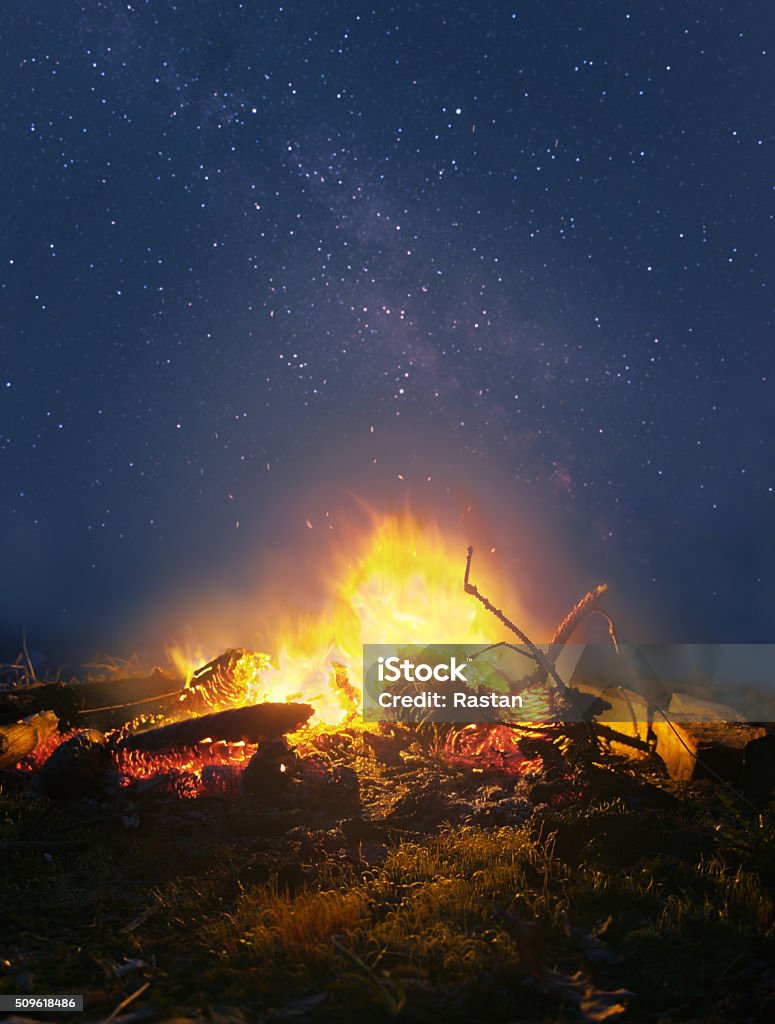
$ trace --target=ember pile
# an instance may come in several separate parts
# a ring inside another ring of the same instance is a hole
[[[331,549],[325,578],[328,595],[317,614],[290,616],[287,609],[273,608],[270,638],[273,655],[238,648],[212,657],[178,647],[170,650],[174,671],[154,670],[150,675],[79,682],[37,684],[32,673],[19,672],[18,684],[0,693],[0,769],[20,765],[20,773],[35,774],[42,793],[55,798],[75,798],[108,789],[149,786],[186,796],[229,790],[255,775],[255,766],[274,757],[286,777],[292,776],[290,754],[282,755],[282,738],[292,735],[291,745],[313,756],[331,731],[357,730],[361,701],[359,670],[363,645],[392,636],[413,644],[444,633],[466,643],[489,642],[501,630],[487,609],[468,597],[461,586],[461,539],[433,522],[422,522],[407,513],[372,517],[364,532],[348,531],[346,549]],[[502,586],[496,592],[513,607],[522,608],[514,592]],[[493,548],[482,569],[488,582],[488,558],[492,562]]]
[[[334,771],[329,753],[333,747],[348,760],[358,752],[398,765],[413,742],[428,737],[428,729],[378,724],[370,731],[358,720],[359,694],[341,664],[332,666],[330,686],[341,702],[344,718],[338,725],[316,724],[311,703],[266,701],[244,706],[247,672],[261,669],[265,656],[234,648],[195,671],[187,684],[158,669],[147,677],[13,687],[0,695],[0,769],[14,768],[18,786],[30,781],[41,795],[59,800],[153,793],[154,797],[191,798],[245,792],[271,803],[307,802],[323,783],[342,782],[342,771]],[[540,770],[542,758],[526,756],[519,735],[503,725],[444,729],[440,747],[450,765],[529,775]],[[541,729],[527,730],[535,738]]]
[[[244,663],[257,657],[240,650],[231,650],[202,668],[188,685],[159,669],[146,678],[68,684],[45,684],[10,689],[0,696],[0,769],[18,765],[20,775],[36,773],[40,793],[55,799],[75,799],[89,795],[107,795],[111,790],[150,785],[183,797],[228,790],[245,770],[248,779],[271,770],[285,774],[291,747],[282,737],[299,730],[314,714],[309,703],[264,701],[255,705],[242,706]]]

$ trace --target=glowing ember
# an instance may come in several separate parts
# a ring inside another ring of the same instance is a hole
[[[520,745],[522,736],[507,726],[494,724],[473,723],[450,735],[447,745],[450,760],[469,767],[476,771],[500,769],[507,772],[527,775],[539,773],[543,766],[542,758],[538,756],[529,759],[523,752]]]
[[[120,784],[126,786],[137,780],[151,779],[165,772],[174,773],[187,772],[199,780],[204,770],[213,766],[233,766],[240,769],[244,767],[256,751],[256,746],[242,743],[210,742],[205,741],[190,749],[165,752],[119,751],[116,757],[116,764],[120,777]]]

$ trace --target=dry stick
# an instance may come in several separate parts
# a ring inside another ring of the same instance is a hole
[[[464,591],[473,596],[511,631],[517,636],[543,670],[553,679],[562,695],[572,703],[572,695],[554,667],[520,628],[513,623],[505,614],[482,595],[476,586],[469,581],[470,570],[473,552],[473,547],[469,545],[464,578]]]
[[[551,639],[551,645],[563,645],[567,642],[579,623],[587,613],[596,609],[597,602],[607,591],[608,585],[604,583],[597,586],[590,591],[575,605],[558,626]]]
[[[547,660],[551,663],[555,664],[561,650],[570,639],[578,626],[586,615],[599,610],[607,619],[609,623],[609,632],[618,653],[618,648],[612,620],[608,615],[597,607],[597,603],[607,591],[608,585],[604,583],[596,586],[582,597],[559,624],[553,633],[550,643]],[[546,673],[542,671],[537,671],[534,677],[534,681],[541,682],[546,678]]]
[[[33,664],[32,665],[27,643],[26,628],[23,628],[22,633],[22,640],[23,650],[28,669],[29,676],[33,681],[33,683],[37,683],[37,680]]]
[[[608,585],[604,583],[598,585],[591,590],[577,603],[560,623],[552,636],[549,657],[550,662],[555,662],[560,650],[569,640],[583,619],[589,614],[597,612],[603,616],[608,623],[609,633],[615,650],[619,654],[619,647],[613,620],[609,614],[598,607],[598,602],[608,590]]]
[[[595,612],[603,616],[607,621],[612,644],[619,654],[619,644],[614,621],[610,614],[597,606],[597,601],[607,590],[607,584],[601,584],[584,596],[559,625],[552,638],[552,644],[563,643],[567,640],[583,617],[590,612]],[[500,610],[496,608],[480,594],[475,586],[468,582],[473,550],[469,545],[464,584],[464,590],[476,597],[509,628],[524,640],[525,645],[534,650],[536,659],[565,690],[564,685],[557,674],[525,636]],[[761,817],[760,811],[757,807],[702,760],[685,742],[666,713],[661,707],[654,705],[678,740],[694,760],[728,790]],[[620,692],[624,695],[623,688],[619,687]]]
[[[119,1013],[129,1005],[137,998],[145,992],[150,986],[150,982],[147,982],[119,1004],[109,1016],[105,1018],[102,1024],[109,1024],[117,1017]]]
[[[604,617],[608,624],[609,635],[616,653],[620,654],[620,647],[613,619],[610,614],[601,608],[597,607],[591,610]]]
[[[161,903],[156,903],[148,907],[142,912],[132,921],[119,930],[120,934],[129,934],[156,913],[161,907]]]
[[[178,696],[184,691],[179,689],[154,696],[148,697],[135,701],[101,707],[87,708],[82,708],[77,711],[77,715],[87,715],[102,712],[107,712],[138,707],[156,701],[161,701]]]

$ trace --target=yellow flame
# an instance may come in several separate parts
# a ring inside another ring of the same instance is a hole
[[[244,704],[262,701],[306,700],[315,706],[315,723],[339,724],[346,716],[350,703],[340,681],[336,684],[334,664],[343,665],[352,684],[362,686],[362,644],[491,643],[506,637],[503,627],[475,599],[464,593],[462,583],[468,539],[458,530],[444,530],[435,522],[422,522],[409,513],[373,515],[368,533],[351,532],[339,542],[345,546],[332,553],[326,605],[316,616],[290,616],[287,608],[268,615],[274,655],[247,654],[238,662],[234,678],[244,689]],[[488,578],[486,553],[476,567],[477,584],[496,601],[501,600],[511,616],[525,627],[525,614],[516,597]],[[208,659],[200,655],[195,663],[178,648],[172,656],[189,681],[196,667]]]
[[[196,670],[210,659],[200,647],[191,647],[181,644],[167,646],[166,651],[167,656],[180,677],[184,678],[187,689],[190,685]]]

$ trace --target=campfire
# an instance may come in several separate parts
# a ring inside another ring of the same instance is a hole
[[[146,783],[157,777],[177,778],[180,795],[194,795],[233,778],[255,758],[259,744],[291,733],[298,744],[342,728],[358,731],[361,700],[361,654],[363,645],[390,638],[413,644],[444,634],[466,643],[489,643],[498,624],[483,608],[464,593],[460,583],[460,539],[406,513],[372,518],[369,529],[346,551],[334,551],[328,571],[328,599],[318,615],[277,615],[272,653],[234,648],[211,657],[173,645],[169,651],[173,671],[158,669],[143,678],[107,678],[68,686],[53,684],[13,687],[2,695],[0,710],[4,724],[22,716],[27,722],[3,726],[12,740],[2,764],[20,763],[22,772],[42,770],[42,779],[57,776],[57,795],[82,795],[90,785],[88,763],[95,778],[110,762],[121,786]],[[517,604],[514,594],[503,593],[511,608]],[[61,781],[70,774],[71,785]]]
[[[460,536],[400,515],[377,520],[354,552],[333,558],[328,601],[315,617],[275,616],[276,632],[264,649],[231,648],[194,654],[175,648],[171,668],[64,683],[30,681],[21,661],[14,684],[0,692],[0,766],[4,793],[36,823],[42,808],[54,835],[12,831],[3,847],[17,857],[73,858],[98,839],[132,892],[134,856],[145,856],[155,872],[166,856],[174,891],[182,863],[197,901],[188,937],[203,929],[206,956],[199,977],[219,958],[269,976],[287,962],[308,964],[310,986],[324,961],[337,978],[356,969],[395,1017],[407,998],[398,973],[416,956],[418,920],[432,943],[439,943],[439,908],[460,927],[444,937],[452,961],[465,964],[473,941],[486,961],[501,955],[510,979],[550,1001],[579,1005],[585,1021],[614,1020],[626,1013],[633,994],[614,976],[600,989],[592,973],[621,961],[600,939],[620,904],[614,900],[591,930],[573,923],[567,905],[584,858],[598,850],[625,870],[646,853],[661,856],[665,841],[702,857],[719,841],[716,832],[688,830],[674,792],[686,783],[708,777],[756,814],[774,791],[773,739],[765,726],[746,722],[730,708],[668,688],[638,667],[637,652],[620,643],[603,584],[585,593],[553,631],[538,631],[514,591],[492,569],[495,560],[466,548]],[[446,637],[478,649],[505,651],[499,670],[503,692],[519,696],[523,714],[519,721],[494,706],[481,721],[365,716],[371,681],[363,646],[394,640],[407,647]],[[591,615],[605,622],[610,642],[571,674],[564,659],[579,626]],[[562,911],[563,939],[521,897],[536,885],[535,908],[554,890]],[[162,905],[137,906],[112,941],[122,949]],[[155,973],[155,955],[106,969],[123,985],[121,970]],[[377,975],[368,960],[373,950],[396,961],[391,974]],[[587,899],[605,897],[598,870],[589,872]],[[223,892],[236,891],[236,909],[223,924]],[[121,1006],[149,991],[148,982],[121,996]],[[570,970],[560,970],[545,940],[559,948]],[[638,873],[644,901],[653,884],[650,871]],[[79,944],[92,940],[92,914],[89,910]],[[761,929],[770,928],[769,904],[762,904]],[[96,1006],[108,997],[97,988],[87,998]],[[312,989],[315,1006],[329,997]],[[114,899],[124,894],[110,877]]]
[[[615,751],[631,757],[653,754],[658,732],[665,760],[675,777],[693,777],[701,750],[705,760],[739,776],[744,747],[765,735],[763,728],[726,725],[722,730],[675,724],[660,707],[661,720],[654,722],[654,706],[641,695],[616,688],[615,704],[587,695],[585,711],[559,723],[553,713],[559,700],[571,711],[580,707],[578,691],[571,691],[556,669],[557,658],[586,615],[601,614],[607,625],[614,654],[620,651],[613,619],[600,605],[607,586],[596,586],[580,600],[552,633],[549,646],[541,650],[514,619],[528,619],[517,594],[483,564],[478,582],[472,582],[472,547],[461,567],[461,537],[406,514],[372,518],[371,528],[351,550],[334,552],[328,575],[328,600],[317,616],[279,617],[272,652],[233,648],[209,658],[171,647],[172,670],[157,669],[143,677],[114,677],[73,684],[41,683],[14,686],[0,694],[0,768],[18,766],[19,776],[34,776],[43,794],[69,799],[111,791],[172,793],[183,798],[234,792],[246,785],[278,797],[293,779],[308,783],[327,777],[326,748],[335,745],[397,752],[430,725],[402,728],[385,722],[373,729],[361,719],[363,647],[390,639],[413,645],[444,635],[460,643],[496,646],[516,639],[533,667],[524,690],[530,714],[517,725],[494,716],[493,722],[435,726],[436,752],[477,772],[498,770],[524,775],[536,774],[562,750]],[[513,693],[519,681],[507,680]]]

